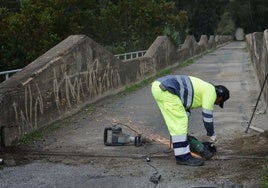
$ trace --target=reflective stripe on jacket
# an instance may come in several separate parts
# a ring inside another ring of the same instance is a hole
[[[169,75],[158,79],[156,80],[160,81],[164,88],[173,94],[178,95],[181,100],[183,104],[183,105],[186,109],[190,109],[192,105],[193,101],[193,97],[194,93],[193,87],[190,79],[188,76],[180,75]]]

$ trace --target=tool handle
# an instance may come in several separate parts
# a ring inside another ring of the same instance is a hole
[[[260,92],[255,106],[253,111],[249,122],[246,130],[245,133],[247,133],[251,123],[254,115],[257,108],[258,103],[260,99],[262,93],[266,82],[268,78],[268,74],[266,74],[266,76],[262,85],[261,91]]]
[[[103,136],[104,140],[104,145],[109,146],[113,145],[112,144],[107,142],[108,132],[110,130],[112,130],[112,128],[110,127],[106,128],[104,130],[104,138]]]
[[[136,136],[134,141],[134,145],[137,147],[141,146],[142,144],[141,140],[141,136]]]

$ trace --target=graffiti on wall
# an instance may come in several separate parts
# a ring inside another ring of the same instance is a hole
[[[117,88],[121,85],[121,81],[120,76],[118,70],[111,66],[109,62],[103,67],[102,64],[97,58],[92,62],[87,63],[87,70],[73,73],[68,73],[66,67],[67,63],[65,62],[60,74],[64,75],[61,78],[57,77],[58,72],[54,68],[53,75],[54,73],[53,85],[53,89],[54,101],[60,114],[66,107],[71,108],[75,102],[77,105],[85,100],[94,100],[95,98],[100,96],[107,91]]]
[[[44,113],[44,105],[42,96],[39,87],[37,83],[36,83],[32,86],[29,84],[25,86],[24,93],[24,104],[20,104],[22,105],[20,108],[18,103],[14,101],[13,104],[14,113],[15,117],[15,121],[18,126],[19,135],[20,134],[24,134],[28,132],[30,130],[37,128],[38,122],[38,115]],[[34,88],[36,92],[32,92],[33,88],[31,87],[35,87]]]
[[[100,62],[98,58],[92,61],[87,63],[87,69],[83,71],[68,73],[67,68],[69,62],[60,63],[60,70],[58,66],[53,67],[53,76],[51,88],[50,87],[46,93],[41,93],[38,83],[30,84],[25,85],[24,89],[23,98],[24,104],[13,101],[13,110],[15,115],[16,123],[18,126],[19,134],[24,134],[31,130],[38,128],[39,115],[44,114],[44,109],[54,109],[50,106],[55,106],[59,115],[63,115],[66,111],[71,109],[75,105],[80,104],[86,101],[91,101],[112,89],[118,88],[121,84],[120,76],[118,70],[113,67],[108,61],[106,64]],[[52,111],[50,112],[45,112],[45,114],[56,113]],[[51,96],[44,96],[49,95]]]

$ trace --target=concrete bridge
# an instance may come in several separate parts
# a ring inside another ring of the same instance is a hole
[[[186,60],[210,51],[223,44],[232,40],[233,36],[210,36],[209,39],[204,34],[198,43],[192,35],[187,37],[181,49],[177,49],[166,37],[158,37],[150,47],[144,56],[134,60],[122,61],[118,59],[113,55],[88,37],[75,35],[69,37],[30,64],[10,79],[0,84],[0,101],[1,103],[0,116],[1,145],[10,146],[13,142],[18,140],[24,135],[57,121],[65,118],[77,112],[87,105],[124,90],[128,86],[142,81],[157,74],[157,72],[176,66]],[[263,33],[254,33],[246,36],[251,59],[257,72],[260,83],[263,83],[267,74],[267,30]],[[267,86],[265,86],[263,94],[267,102]]]
[[[80,35],[75,35],[69,37],[40,57],[6,81],[0,84],[0,97],[1,107],[0,111],[1,145],[9,146],[26,134],[72,115],[79,111],[84,107],[106,97],[117,93],[124,90],[126,87],[144,80],[155,75],[160,71],[176,66],[186,60],[195,56],[216,48],[218,46],[232,40],[232,36],[202,36],[198,43],[192,35],[187,37],[181,49],[177,49],[166,37],[161,36],[157,38],[147,51],[143,57],[127,61],[121,61],[97,43],[86,36]]]
[[[41,89],[34,89],[46,84],[45,80],[53,80],[51,90],[55,93],[62,93],[56,97],[59,107],[49,108],[54,117],[59,116],[58,111],[65,115],[71,107],[85,106],[82,111],[54,124],[61,128],[27,146],[27,150],[17,150],[9,155],[4,154],[4,158],[12,161],[11,164],[15,165],[25,161],[30,164],[16,167],[7,167],[0,171],[0,183],[2,187],[92,187],[97,188],[122,187],[260,187],[261,181],[261,169],[267,168],[267,134],[257,132],[251,129],[246,135],[245,131],[260,90],[261,82],[259,78],[262,72],[267,73],[267,63],[262,65],[260,60],[268,57],[262,53],[266,51],[267,55],[267,31],[263,35],[263,51],[256,57],[261,57],[258,62],[252,63],[251,59],[256,56],[256,34],[248,35],[247,42],[227,41],[199,57],[196,50],[182,52],[186,55],[192,53],[193,63],[185,67],[178,67],[183,60],[178,61],[177,50],[172,45],[165,37],[159,37],[151,47],[144,57],[134,62],[125,62],[124,72],[128,74],[124,77],[120,76],[113,76],[112,80],[117,80],[114,85],[100,75],[121,75],[119,71],[108,71],[112,65],[116,67],[118,59],[112,64],[101,66],[103,62],[107,62],[108,56],[113,59],[111,54],[99,55],[104,59],[93,61],[95,70],[102,70],[101,74],[96,71],[86,77],[91,84],[95,80],[105,83],[106,87],[102,87],[96,83],[95,94],[103,93],[103,97],[114,93],[106,88],[116,87],[118,91],[123,89],[125,85],[130,85],[156,74],[156,72],[167,68],[171,68],[171,74],[183,74],[196,76],[216,84],[222,84],[229,88],[231,96],[222,110],[215,105],[215,129],[219,139],[218,148],[218,155],[215,159],[205,162],[205,166],[198,168],[175,165],[173,153],[169,147],[169,136],[161,115],[150,93],[150,84],[146,85],[137,91],[127,94],[124,93],[105,98],[98,102],[90,105],[73,103],[74,98],[84,101],[88,97],[92,102],[95,95],[84,96],[82,76],[72,80],[70,72],[76,72],[84,67],[83,61],[85,53],[77,53],[76,58],[80,59],[81,65],[68,66],[74,56],[69,55],[69,62],[57,47],[52,51],[57,52],[62,56],[47,62],[56,63],[56,70],[45,63],[40,70],[33,62],[27,72],[32,72],[33,76],[21,81],[21,87],[28,84],[37,77],[40,82],[27,86],[19,93],[11,93],[18,98],[22,95],[23,107],[34,110],[36,106],[38,110],[43,109],[43,115],[46,108],[45,104],[50,102],[40,95],[45,91]],[[154,140],[152,144],[138,147],[133,146],[111,147],[103,145],[103,132],[105,128],[117,124],[123,128],[123,132],[134,135],[139,133]],[[267,130],[267,100],[263,94],[251,125],[261,130]],[[193,110],[190,120],[190,133],[200,139],[205,141],[206,137],[199,110]],[[75,52],[85,51],[94,58],[100,47],[97,45],[89,49],[78,45],[72,48]],[[20,119],[27,120],[34,125],[34,115],[30,118],[21,118],[32,111],[16,110]],[[94,42],[83,36],[73,36],[63,43],[68,46],[69,40],[79,39],[85,43]],[[150,179],[154,174],[161,175],[161,180],[155,184]],[[40,58],[40,63],[52,57],[48,54]],[[61,108],[63,104],[69,107],[66,111]],[[151,162],[146,162],[146,157],[151,157]],[[18,105],[13,104],[13,109],[19,109]],[[57,72],[63,72],[62,77],[58,76]],[[121,66],[114,69],[123,71]],[[260,65],[265,68],[254,69]],[[47,69],[46,74],[38,76]],[[17,81],[23,76],[15,77]],[[173,48],[177,53],[171,53]],[[267,84],[264,89],[267,93]],[[60,92],[62,86],[64,92]],[[13,116],[14,122],[17,117]],[[186,40],[194,39],[190,37]]]

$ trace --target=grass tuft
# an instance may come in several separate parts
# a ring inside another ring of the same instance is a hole
[[[42,138],[46,135],[50,133],[54,132],[60,128],[62,126],[56,123],[51,125],[50,125],[39,129],[32,132],[23,136],[17,143],[16,145],[27,145],[33,142],[34,141]]]

